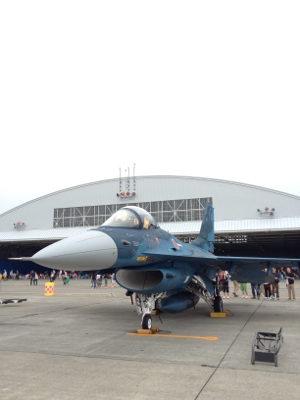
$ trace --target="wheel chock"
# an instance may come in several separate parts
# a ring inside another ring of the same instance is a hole
[[[137,334],[142,335],[151,335],[152,333],[152,331],[151,330],[143,329],[138,329],[137,332]]]
[[[210,317],[215,318],[225,318],[227,314],[224,312],[211,312],[210,315]]]
[[[223,313],[227,314],[226,315],[226,316],[230,314],[230,311],[228,310],[223,310]]]
[[[156,312],[158,311],[154,310],[149,314],[152,315],[156,315],[158,313]]]
[[[137,330],[137,334],[142,335],[150,335],[156,332],[159,332],[159,328],[155,327],[152,327],[150,330],[146,329],[139,329]]]

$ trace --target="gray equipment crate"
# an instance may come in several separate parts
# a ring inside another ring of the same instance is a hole
[[[274,363],[277,368],[277,356],[281,346],[283,339],[282,332],[283,328],[281,327],[278,333],[258,332],[255,333],[255,337],[253,342],[252,349],[251,364],[255,364],[255,361],[264,362]]]

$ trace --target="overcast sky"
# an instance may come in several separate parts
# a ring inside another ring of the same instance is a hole
[[[291,193],[300,196],[299,160],[300,132],[300,1],[146,1],[52,1],[4,1],[0,2],[0,122],[1,144],[0,213],[40,196],[75,185],[118,177],[120,167],[136,165],[136,175],[181,175],[217,178],[253,184]]]

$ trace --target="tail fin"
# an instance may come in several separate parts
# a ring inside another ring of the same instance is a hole
[[[191,242],[192,245],[199,247],[212,253],[214,252],[214,244],[213,246],[214,238],[214,209],[210,203],[207,203],[206,206],[202,223],[200,231],[198,238]]]

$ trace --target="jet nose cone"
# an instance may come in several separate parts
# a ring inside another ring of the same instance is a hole
[[[118,255],[117,247],[113,239],[105,233],[94,230],[92,230],[81,234],[61,240],[43,249],[34,255],[30,260],[45,267],[56,269],[75,270],[86,270],[107,269],[114,265],[117,259]]]

